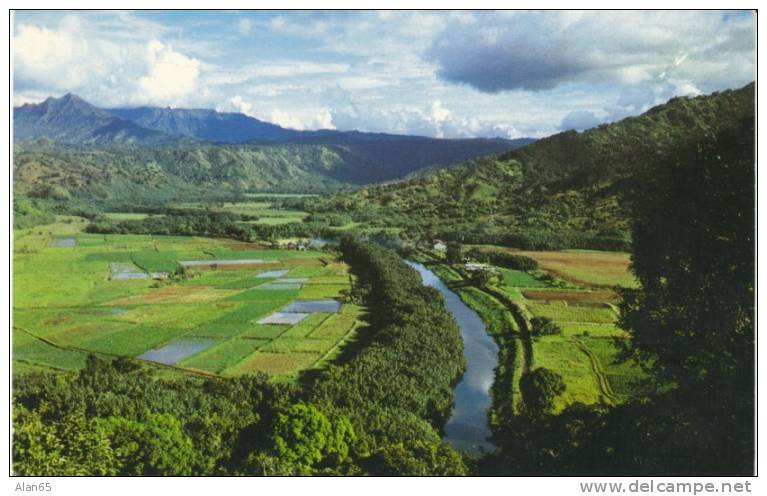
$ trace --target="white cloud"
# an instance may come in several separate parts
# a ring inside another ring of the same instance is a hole
[[[178,101],[194,90],[199,73],[199,61],[187,57],[175,51],[170,47],[156,40],[151,40],[146,47],[146,59],[148,67],[148,74],[138,79],[140,95],[145,95],[148,101],[159,104],[166,104]]]
[[[329,110],[325,109],[313,115],[304,113],[301,115],[287,112],[280,109],[276,108],[271,111],[269,118],[263,119],[283,127],[297,130],[320,129],[335,129],[332,116]]]
[[[96,104],[106,106],[146,104],[168,105],[186,103],[186,99],[193,91],[200,72],[200,62],[181,53],[156,39],[142,40],[121,38],[114,41],[100,31],[85,23],[77,16],[66,16],[54,28],[22,23],[14,35],[14,90],[22,94],[33,90],[50,96],[67,92],[77,93]]]
[[[448,109],[444,108],[441,101],[437,100],[432,103],[431,108],[431,116],[434,121],[438,123],[443,122],[448,119],[451,113]]]
[[[93,65],[98,64],[98,60],[94,60],[90,65],[83,62],[81,55],[88,55],[91,51],[85,43],[73,31],[65,29],[57,30],[52,30],[31,25],[21,25],[14,39],[14,68],[17,78],[28,81],[36,81],[43,82],[57,88],[66,88],[72,86],[79,86],[86,82],[89,74],[93,75]]]
[[[255,115],[253,112],[253,106],[251,103],[247,102],[239,95],[235,95],[228,100],[225,104],[217,107],[216,110],[222,112],[236,112],[255,117]]]

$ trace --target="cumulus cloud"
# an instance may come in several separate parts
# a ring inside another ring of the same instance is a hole
[[[510,90],[547,90],[572,82],[606,82],[636,84],[656,79],[662,73],[690,81],[705,80],[709,85],[741,84],[752,80],[754,70],[754,21],[750,14],[730,16],[715,12],[676,11],[672,12],[551,12],[513,13],[509,16],[484,15],[481,27],[453,25],[436,38],[425,55],[438,65],[438,75],[446,81],[465,84],[483,92],[494,93]]]
[[[302,116],[295,114],[289,113],[280,109],[273,109],[268,119],[264,119],[283,127],[297,130],[318,129],[335,129],[332,116],[329,110],[325,109],[314,115],[306,115]]]
[[[38,82],[57,88],[81,87],[91,77],[102,77],[106,71],[101,58],[114,50],[110,47],[100,47],[96,49],[87,45],[78,34],[79,27],[75,21],[64,19],[61,29],[49,29],[32,25],[20,25],[14,38],[14,62],[15,78],[22,87]]]
[[[185,102],[184,98],[193,92],[200,70],[200,62],[155,39],[144,40],[132,39],[110,39],[92,31],[76,15],[63,18],[56,27],[45,27],[32,24],[21,24],[14,35],[14,88],[22,98],[32,91],[49,95],[70,92],[80,93],[102,105],[146,104],[150,103],[167,105]]]
[[[148,43],[146,50],[147,74],[138,80],[138,87],[140,94],[145,96],[148,101],[160,104],[174,102],[187,95],[194,89],[199,73],[200,62],[196,60],[189,58],[156,40],[152,40]]]
[[[428,105],[418,106],[399,105],[392,107],[380,107],[370,103],[357,101],[350,93],[337,89],[330,98],[332,108],[331,112],[332,120],[337,128],[343,130],[364,129],[369,131],[426,136],[441,138],[465,138],[479,136],[514,138],[521,137],[522,133],[511,125],[505,123],[489,122],[473,116],[459,115],[449,109],[438,99]]]
[[[254,117],[253,109],[253,105],[245,100],[239,95],[236,95],[228,99],[223,105],[217,106],[216,110],[223,112],[233,112],[240,113]]]

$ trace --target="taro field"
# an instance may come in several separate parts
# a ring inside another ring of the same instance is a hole
[[[524,366],[529,369],[542,367],[555,371],[562,376],[566,386],[566,392],[556,399],[557,410],[561,410],[574,403],[593,404],[597,403],[616,404],[631,398],[642,376],[641,369],[632,362],[618,362],[616,340],[625,339],[628,335],[617,326],[619,298],[614,286],[635,286],[636,282],[628,269],[629,255],[624,253],[573,250],[558,252],[517,252],[537,259],[541,270],[527,272],[497,268],[496,285],[489,288],[479,304],[477,296],[465,290],[459,292],[466,303],[474,308],[488,323],[499,322],[498,312],[508,311],[511,305],[516,306],[518,314],[529,322],[534,317],[549,317],[563,330],[562,335],[531,337],[532,355]],[[521,360],[517,359],[515,377],[517,381],[522,369]]]
[[[65,222],[15,232],[13,264],[13,373],[44,369],[73,370],[84,366],[88,352],[107,357],[131,357],[143,363],[181,373],[227,376],[263,372],[278,380],[294,380],[302,370],[322,367],[335,358],[345,344],[354,338],[365,309],[343,302],[352,282],[346,265],[322,251],[272,250],[228,240],[188,237],[137,235],[99,235],[82,233],[82,221],[64,218]]]

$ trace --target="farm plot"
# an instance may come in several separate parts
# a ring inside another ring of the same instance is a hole
[[[263,372],[275,376],[288,376],[294,374],[300,370],[309,368],[321,358],[322,354],[317,352],[289,352],[289,353],[257,351],[237,364],[222,371],[222,375],[229,376],[258,372]]]
[[[196,339],[185,338],[171,342],[160,348],[149,350],[138,356],[139,359],[161,363],[168,365],[173,365],[185,358],[195,354],[213,345],[216,341],[209,339]]]
[[[338,295],[337,286],[350,286],[345,265],[322,252],[260,249],[258,245],[206,238],[139,235],[95,235],[78,232],[70,222],[52,226],[50,231],[32,231],[18,234],[29,248],[14,254],[14,324],[24,330],[14,331],[13,358],[19,370],[66,370],[84,367],[86,353],[131,357],[174,367],[181,373],[194,369],[208,373],[230,375],[260,371],[286,378],[295,377],[302,369],[314,365],[351,337],[357,319],[363,309],[330,299]],[[321,299],[296,300],[307,286],[325,287]],[[185,274],[175,274],[180,262],[198,260],[202,265],[188,265]],[[74,238],[73,246],[54,246],[53,239]],[[258,323],[282,310],[286,320]],[[211,270],[210,262],[223,263],[228,270]],[[151,281],[160,273],[167,274],[167,280]],[[265,262],[254,267],[253,261]]]
[[[618,285],[626,287],[636,287],[637,283],[634,277],[629,271],[630,257],[628,253],[581,250],[565,250],[563,251],[514,251],[514,253],[527,256],[536,260],[542,268],[561,278],[582,284],[598,286],[609,286]]]
[[[261,347],[270,342],[270,339],[232,339],[220,343],[205,350],[198,354],[180,361],[179,365],[217,374],[226,368],[232,366],[250,355]]]
[[[508,269],[501,269],[503,285],[511,287],[518,287],[531,288],[546,287],[547,285],[545,282],[538,279],[529,273],[523,271]]]
[[[530,302],[526,305],[533,315],[543,317],[547,317],[557,322],[605,323],[606,324],[614,323],[618,316],[613,309],[609,307],[599,307],[576,305],[570,305],[563,301],[549,301],[544,303],[534,302]]]

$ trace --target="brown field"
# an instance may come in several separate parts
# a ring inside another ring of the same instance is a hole
[[[147,303],[189,303],[222,299],[240,292],[243,290],[230,290],[214,288],[207,286],[167,286],[148,293],[133,296],[114,301],[112,304],[119,305],[127,305]]]
[[[528,251],[508,250],[518,254],[527,256],[536,260],[542,268],[563,279],[590,286],[600,287],[619,285],[627,287],[636,287],[637,283],[633,275],[629,271],[630,257],[629,253],[576,250],[554,251]]]

